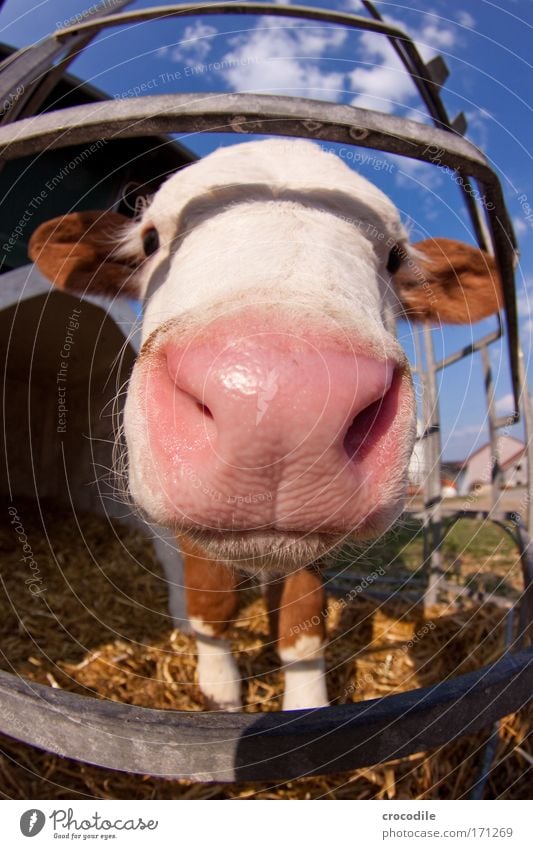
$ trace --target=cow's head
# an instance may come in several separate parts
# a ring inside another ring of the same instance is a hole
[[[333,156],[308,142],[273,140],[224,148],[174,175],[161,187],[139,221],[131,223],[112,213],[78,213],[45,223],[34,233],[29,252],[42,271],[62,289],[133,295],[145,299],[142,349],[131,378],[125,410],[129,486],[134,499],[152,520],[198,538],[215,559],[257,561],[287,568],[314,559],[346,535],[363,538],[379,534],[395,520],[403,506],[407,466],[413,446],[415,411],[410,371],[403,351],[387,327],[386,316],[395,312],[417,320],[473,322],[499,309],[500,289],[492,258],[473,247],[441,238],[410,245],[396,208],[384,194]]]

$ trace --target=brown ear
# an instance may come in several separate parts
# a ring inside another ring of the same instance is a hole
[[[424,322],[437,321],[456,324],[474,323],[498,311],[502,304],[501,282],[493,257],[479,249],[458,241],[442,238],[423,240],[413,246],[416,252],[415,257],[407,257],[393,279],[399,297],[404,309],[405,316],[411,320]]]
[[[30,259],[35,262],[44,275],[60,289],[110,295],[136,295],[136,289],[132,281],[135,262],[114,255],[121,232],[129,221],[125,216],[112,212],[89,211],[73,213],[50,220],[39,226],[31,236],[28,251]]]

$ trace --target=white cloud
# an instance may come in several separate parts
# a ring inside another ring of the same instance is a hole
[[[475,27],[476,23],[474,17],[468,12],[463,10],[457,13],[457,22],[463,26],[471,28]]]
[[[527,342],[527,348],[530,349],[533,338],[533,278],[527,277],[522,280],[517,279],[516,283],[517,297],[517,309],[520,326],[520,333],[523,344]]]
[[[513,216],[512,222],[515,232],[517,236],[523,235],[528,232],[528,228],[522,217],[518,216]]]
[[[485,432],[486,427],[486,422],[480,422],[480,423],[462,426],[453,430],[451,435],[454,437],[461,437],[467,435],[477,434]]]
[[[517,306],[519,318],[527,319],[531,319],[533,311],[533,280],[527,277],[521,282],[517,279]]]
[[[473,142],[483,149],[487,148],[488,144],[489,128],[494,119],[487,111],[481,108],[476,108],[478,109],[466,111],[465,116],[467,120],[469,136]]]
[[[413,85],[409,76],[403,69],[391,67],[384,64],[371,68],[356,68],[349,76],[352,91],[357,92],[357,96],[351,100],[351,104],[358,107],[390,113],[396,111],[399,105],[403,105],[413,94]]]
[[[533,319],[528,319],[520,322],[520,334],[522,345],[525,350],[530,351],[533,343]]]
[[[368,67],[357,67],[349,76],[351,87],[358,95],[351,101],[352,105],[391,113],[401,111],[419,97],[411,79],[391,44],[382,35],[366,32],[361,35],[358,57]],[[437,20],[431,15],[426,14],[420,28],[409,33],[416,43],[422,56],[426,61],[434,56],[441,49],[450,49],[455,46],[456,38],[454,31]],[[405,24],[387,15],[386,21],[405,31]]]
[[[393,154],[384,154],[385,157],[393,163],[395,167],[394,171],[395,181],[398,186],[413,188],[414,186],[423,188],[425,191],[437,189],[441,185],[443,180],[442,175],[438,167],[420,160],[413,159]]]
[[[330,100],[340,100],[344,84],[344,73],[335,71],[325,72],[318,61],[344,44],[347,33],[344,29],[311,25],[288,26],[268,18],[261,18],[250,35],[239,36],[233,40],[233,48],[221,58],[221,76],[229,87],[237,91],[255,91],[284,94]]]
[[[211,51],[213,44],[213,37],[219,32],[216,27],[206,24],[199,20],[192,24],[186,26],[183,37],[177,46],[172,49],[167,48],[163,48],[159,51],[159,55],[167,55],[170,51],[170,58],[174,61],[203,62],[207,57]]]
[[[352,91],[357,93],[351,102],[355,106],[387,112],[394,112],[400,104],[406,103],[414,93],[414,86],[392,46],[382,35],[365,31],[360,37],[359,44],[358,59],[366,65],[357,67],[348,75]],[[387,18],[390,23],[400,24]]]
[[[508,393],[501,398],[496,400],[495,405],[496,412],[498,415],[502,415],[513,412],[514,407],[514,398],[512,393]]]
[[[418,44],[421,54],[428,50],[432,52],[444,49],[450,49],[454,47],[456,43],[456,36],[455,31],[437,21],[428,19],[419,32],[412,35]]]
[[[231,90],[287,94],[325,100],[340,101],[346,93],[351,95],[351,105],[386,112],[413,115],[412,109],[419,101],[418,92],[391,44],[383,35],[369,32],[358,33],[352,72],[346,72],[346,63],[324,64],[347,40],[347,29],[302,21],[296,24],[265,16],[259,19],[253,30],[230,39],[230,49],[218,59],[216,72]],[[455,32],[433,15],[425,13],[417,30],[411,32],[425,59],[431,58],[439,49],[451,49],[455,43]],[[189,41],[188,51],[196,50],[195,60],[202,61],[210,50],[210,27],[196,23],[185,31],[185,41]],[[344,7],[356,12],[361,6],[359,0],[346,0]],[[176,60],[184,58],[185,45],[181,44],[173,55]],[[404,30],[405,24],[388,16],[386,20]]]

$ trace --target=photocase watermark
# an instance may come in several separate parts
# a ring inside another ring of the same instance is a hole
[[[67,324],[65,330],[65,336],[60,353],[60,360],[59,369],[56,376],[57,396],[57,425],[56,429],[58,433],[66,433],[68,407],[67,406],[67,384],[69,364],[69,360],[73,346],[75,342],[75,335],[80,325],[79,320],[82,310],[78,308],[73,308],[72,312],[67,320]]]
[[[517,199],[521,207],[524,219],[533,230],[533,209],[529,201],[527,194],[523,193],[517,197]]]
[[[24,85],[21,84],[17,86],[14,92],[11,92],[0,105],[0,118],[7,114],[24,93],[25,89]]]
[[[148,831],[152,832],[158,829],[159,821],[154,819],[145,819],[140,816],[112,819],[96,811],[89,816],[83,815],[78,817],[75,813],[73,808],[63,809],[54,809],[47,817],[42,810],[33,808],[24,812],[20,819],[20,831],[26,837],[33,837],[39,834],[47,824],[47,819],[53,831],[54,838],[85,841],[91,839],[109,840],[117,838],[121,832]]]
[[[48,196],[48,192],[43,189],[39,194],[34,195],[23,214],[16,225],[13,229],[7,241],[3,243],[2,248],[5,253],[9,254],[17,244],[34,215],[37,210]]]
[[[500,460],[499,456],[491,451],[478,476],[477,480],[473,481],[468,480],[467,484],[471,490],[461,503],[460,510],[467,510],[472,504],[478,500],[479,493],[478,488],[480,482],[484,482],[488,485],[492,478],[492,474],[495,466],[499,465]],[[511,415],[499,430],[499,439],[511,435],[511,428],[516,422]],[[520,524],[520,516],[517,511],[514,515],[516,519],[510,519],[516,524]],[[526,493],[525,503],[519,509],[527,508],[528,498]]]
[[[289,633],[292,637],[304,633],[311,628],[315,627],[334,613],[347,607],[349,603],[362,593],[375,582],[378,577],[385,575],[385,570],[381,565],[378,569],[373,571],[342,597],[336,599],[318,613],[299,623],[291,627]]]
[[[348,686],[344,688],[343,695],[346,698],[354,694],[355,692],[363,690],[369,685],[373,683],[379,676],[388,672],[390,665],[390,661],[388,658],[387,660],[379,664],[373,669],[372,673],[368,672],[351,682]]]
[[[531,488],[527,488],[523,496],[517,509],[509,514],[509,522],[516,527],[523,525],[524,523],[523,515],[527,510],[533,498],[533,494]]]
[[[190,481],[192,488],[200,490],[214,500],[220,502],[233,505],[254,504],[272,502],[273,498],[272,493],[268,491],[256,493],[238,494],[224,494],[204,482],[192,465],[188,463],[183,463],[182,467],[184,474]]]
[[[407,652],[429,633],[434,630],[436,626],[434,622],[430,620],[430,621],[426,623],[419,629],[415,633],[412,638],[407,641],[401,648],[402,652]]]
[[[338,157],[354,164],[360,165],[364,167],[368,167],[376,171],[385,171],[391,174],[395,169],[395,165],[383,157],[376,156],[375,154],[357,150],[350,147],[342,147],[339,149],[322,144],[318,146],[323,152],[333,154]]]
[[[22,834],[27,837],[33,837],[39,834],[45,825],[46,819],[45,815],[40,809],[30,809],[22,814],[20,821],[20,829]]]
[[[374,464],[382,466],[390,465],[391,455],[398,443],[398,434],[394,428],[388,430],[384,438],[378,447],[377,456],[374,455]],[[398,410],[396,414],[397,420],[405,422],[410,420],[413,414],[413,403],[410,394],[406,396],[402,396]]]
[[[118,0],[99,0],[101,1],[63,21],[56,21],[55,25],[57,29],[72,26],[78,23],[82,23],[86,19],[92,15],[107,11],[112,11],[119,5]]]
[[[486,196],[481,194],[470,182],[468,182],[454,169],[442,164],[442,158],[445,154],[445,150],[435,145],[425,147],[424,153],[429,155],[430,161],[438,167],[445,174],[451,178],[458,186],[466,191],[466,193],[476,200],[487,210],[491,211],[495,208],[495,204],[491,201],[487,200]]]
[[[157,829],[159,824],[158,820],[145,820],[141,817],[136,817],[112,820],[97,812],[88,817],[76,819],[73,808],[66,809],[55,809],[49,816],[54,832],[62,831],[66,834],[56,836],[75,838],[85,838],[86,834],[76,834],[76,832],[96,832],[95,836],[104,831],[109,836],[116,836],[112,832],[135,831],[153,831]]]
[[[25,530],[17,510],[14,506],[9,506],[8,511],[14,532],[17,534],[17,538],[22,547],[23,555],[21,560],[29,571],[30,575],[24,580],[31,594],[38,597],[47,589],[43,584],[43,577],[34,556],[32,548]]]
[[[45,183],[46,189],[50,192],[54,190],[67,176],[89,157],[107,143],[108,139],[100,139],[88,146],[65,165],[50,179]]]
[[[419,287],[425,292],[429,304],[435,304],[438,300],[431,282],[424,272],[420,262],[415,259],[407,247],[401,245],[393,238],[370,222],[342,215],[335,212],[335,216],[341,220],[358,228],[361,233],[376,242],[382,243],[390,251],[394,251],[401,265],[402,273],[404,277],[409,273],[411,277],[411,283],[418,283]],[[330,215],[330,211],[326,209],[315,209],[316,213]]]
[[[155,193],[141,194],[136,193],[143,189],[143,184],[133,181],[125,185],[122,191],[122,201],[128,209],[132,211],[136,219],[140,218],[144,212],[150,205]]]
[[[372,672],[368,672],[358,678],[345,688],[343,693],[344,697],[348,697],[357,691],[362,690],[368,685],[373,683],[380,675],[389,672],[391,660],[389,655],[387,659],[375,667]],[[430,620],[417,630],[411,638],[396,649],[404,653],[408,652],[428,634],[433,631],[436,627],[435,623]]]
[[[244,57],[237,59],[224,59],[220,61],[207,63],[200,63],[193,65],[185,65],[178,69],[163,72],[141,82],[113,95],[113,99],[124,99],[141,96],[145,94],[152,93],[157,89],[166,87],[174,83],[209,73],[218,72],[236,67],[244,67],[261,64],[262,59],[251,57]]]
[[[7,255],[14,249],[26,230],[36,212],[42,205],[53,191],[83,162],[91,155],[108,142],[104,139],[101,139],[90,145],[78,154],[50,178],[46,182],[44,187],[33,197],[8,238],[2,245],[2,249]]]

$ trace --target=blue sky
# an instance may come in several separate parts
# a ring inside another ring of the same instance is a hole
[[[71,71],[114,97],[130,96],[137,87],[140,95],[195,91],[255,91],[316,98],[390,112],[423,121],[425,112],[415,89],[386,40],[379,36],[284,18],[217,15],[114,28],[95,40],[71,66]],[[468,120],[467,138],[482,147],[500,177],[522,251],[517,283],[522,342],[529,363],[533,330],[530,307],[533,290],[533,177],[530,148],[533,126],[531,107],[532,76],[529,61],[533,39],[533,3],[529,0],[509,0],[498,3],[485,0],[433,0],[426,4],[411,2],[377,2],[382,14],[412,34],[425,58],[441,53],[451,72],[442,97],[452,116],[463,110]],[[354,159],[337,145],[337,153],[364,176],[377,184],[393,199],[416,240],[432,235],[474,241],[462,199],[450,176],[434,166],[353,148]],[[461,458],[487,440],[480,359],[476,356],[440,374],[444,457]],[[91,0],[8,0],[0,13],[0,40],[18,47],[31,44],[92,6]],[[472,328],[439,328],[434,332],[437,355],[447,355],[495,325],[488,320]],[[509,375],[505,346],[495,345],[491,351],[500,413],[510,412]],[[242,140],[238,135],[184,136],[182,140],[199,154]],[[333,0],[327,7],[361,13],[359,0]],[[399,334],[410,356],[413,348],[411,328],[402,324]],[[161,4],[149,0],[131,4],[131,9]],[[310,1],[308,5],[327,5]]]

